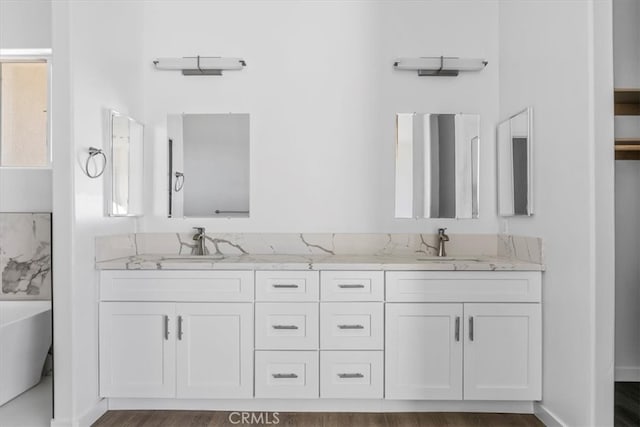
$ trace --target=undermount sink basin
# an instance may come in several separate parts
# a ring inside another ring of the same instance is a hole
[[[417,261],[433,262],[444,261],[472,261],[476,262],[479,261],[479,258],[473,257],[440,257],[435,256],[431,257],[426,257],[418,258]]]

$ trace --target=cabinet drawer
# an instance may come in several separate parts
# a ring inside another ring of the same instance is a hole
[[[229,302],[252,301],[253,297],[254,279],[254,271],[142,271],[114,270],[101,272],[100,299],[104,301],[172,301],[176,302],[191,301],[214,301]]]
[[[383,303],[321,303],[320,312],[320,324],[321,348],[332,350],[383,350],[384,326]]]
[[[384,301],[384,273],[381,271],[321,271],[321,299],[324,301]]]
[[[318,303],[255,303],[255,349],[270,350],[294,349],[299,350],[318,349]]]
[[[350,398],[383,399],[383,351],[321,351],[320,358],[320,398]]]
[[[255,358],[255,398],[319,398],[318,351],[256,351]]]
[[[391,302],[541,302],[541,272],[465,272],[461,271],[443,272],[423,272],[409,271],[386,272],[386,301]]]
[[[319,297],[319,272],[315,271],[256,271],[256,290],[255,292],[257,301],[317,301]]]

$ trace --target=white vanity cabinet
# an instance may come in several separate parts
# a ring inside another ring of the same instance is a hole
[[[296,411],[300,405],[331,410],[337,399],[349,399],[357,410],[375,404],[385,408],[411,410],[420,399],[430,409],[433,401],[449,401],[472,408],[480,401],[501,401],[509,411],[516,405],[541,399],[541,271],[462,271],[302,270],[265,270],[106,270],[101,272],[99,309],[100,395],[125,408],[135,409],[139,403],[156,409],[172,407],[172,399],[183,399],[181,408],[201,407],[206,398],[213,405],[217,399],[280,399]],[[359,405],[356,399],[369,400]]]
[[[541,339],[540,273],[534,272],[386,272],[386,370],[385,395],[386,399],[475,400],[541,400]]]
[[[100,396],[130,398],[138,397],[217,398],[252,398],[253,392],[253,275],[246,272],[183,272],[116,271],[101,273],[100,329]],[[243,292],[248,302],[221,302],[225,299],[241,300]],[[170,273],[157,283],[152,279],[163,273]],[[205,285],[215,290],[217,281],[223,285],[217,294]],[[190,291],[179,296],[181,286]],[[179,299],[186,299],[205,302],[184,302]],[[199,296],[196,289],[205,287]]]

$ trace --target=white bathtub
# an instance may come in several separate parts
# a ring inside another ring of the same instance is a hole
[[[51,318],[51,301],[0,301],[0,406],[37,384],[40,380],[44,362],[52,341]]]

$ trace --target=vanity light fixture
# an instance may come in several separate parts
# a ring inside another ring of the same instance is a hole
[[[222,75],[222,71],[231,70],[241,70],[246,66],[246,62],[242,58],[220,57],[212,57],[197,56],[193,57],[171,58],[157,58],[153,62],[157,70],[180,70],[184,76],[205,75]]]
[[[485,68],[488,63],[485,59],[469,58],[447,57],[441,56],[439,57],[398,58],[394,63],[394,67],[399,70],[406,70],[417,71],[418,76],[457,76],[460,71],[479,71]]]

